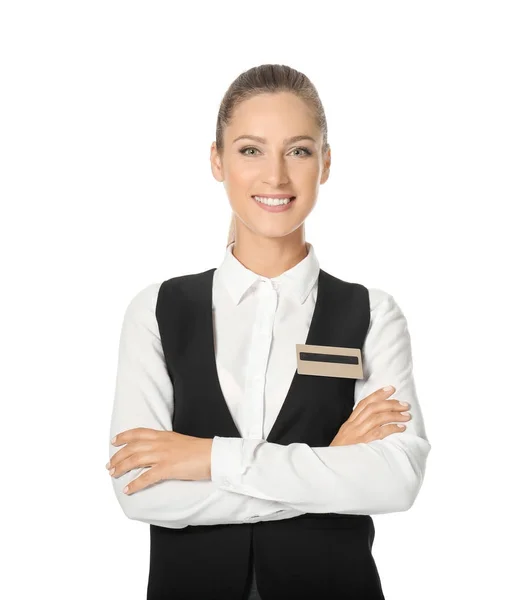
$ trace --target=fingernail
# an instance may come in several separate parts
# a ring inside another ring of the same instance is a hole
[[[111,474],[112,476],[115,471],[115,467],[113,467],[109,472],[110,476]]]
[[[382,389],[385,391],[393,391],[394,389],[394,387],[390,385],[391,386],[387,386]]]
[[[408,406],[408,403],[406,402],[401,402],[400,400],[399,404],[402,406]]]
[[[127,485],[123,490],[124,493],[127,493],[129,489],[129,488]]]
[[[400,428],[405,428],[405,425],[403,424],[398,423],[397,426]]]
[[[108,469],[110,464],[110,462],[108,462],[105,466],[106,469]]]

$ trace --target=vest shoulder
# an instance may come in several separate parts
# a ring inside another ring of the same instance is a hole
[[[369,292],[368,288],[362,283],[349,281],[333,275],[322,269],[319,270],[323,275],[330,283],[338,285],[344,285],[365,295]]]
[[[370,309],[373,314],[378,308],[386,309],[395,304],[395,300],[390,293],[383,289],[375,287],[369,287],[359,282],[354,282],[342,279],[324,271],[323,272],[325,277],[333,283],[341,285],[347,285],[352,291],[356,291],[364,297],[368,296],[370,305]]]
[[[181,275],[176,275],[165,280],[161,282],[161,285],[166,285],[168,286],[173,285],[177,285],[177,283],[182,283],[186,281],[194,281],[200,279],[209,274],[213,272],[216,269],[207,269],[204,271],[200,271],[197,273],[184,273]]]
[[[176,275],[165,280],[160,283],[158,298],[160,302],[164,298],[173,298],[173,294],[195,293],[200,294],[205,293],[210,280],[213,276],[214,268],[196,273],[187,273],[180,275]]]

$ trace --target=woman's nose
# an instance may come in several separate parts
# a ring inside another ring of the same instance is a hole
[[[277,188],[281,185],[289,183],[289,178],[285,161],[281,157],[276,159],[272,159],[268,161],[265,180],[274,187]]]

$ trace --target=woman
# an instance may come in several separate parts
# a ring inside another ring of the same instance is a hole
[[[126,310],[120,341],[116,392],[111,423],[110,470],[115,493],[127,517],[150,524],[150,566],[147,599],[290,600],[352,598],[378,600],[384,598],[372,551],[375,532],[371,514],[409,510],[421,488],[429,447],[413,381],[410,340],[404,316],[391,294],[341,280],[320,269],[312,244],[305,241],[305,220],[315,206],[319,186],[329,178],[330,158],[325,115],[315,87],[305,75],[283,65],[261,65],[239,75],[223,98],[217,121],[216,139],[211,148],[211,169],[216,180],[224,183],[233,213],[228,243],[221,265],[203,272],[179,276],[147,286],[134,297]]]

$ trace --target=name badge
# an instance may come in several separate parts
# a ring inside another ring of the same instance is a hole
[[[338,377],[359,379],[363,379],[363,375],[361,351],[359,348],[353,348],[300,344],[296,344],[297,362],[297,370],[299,374]]]

